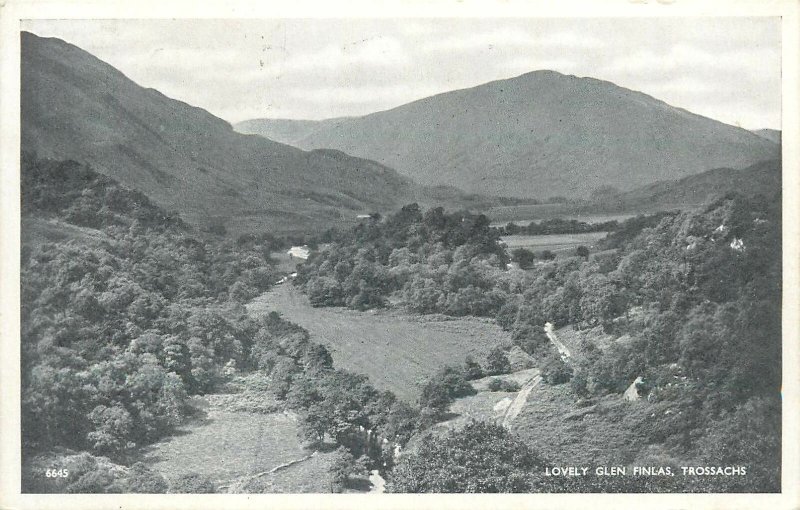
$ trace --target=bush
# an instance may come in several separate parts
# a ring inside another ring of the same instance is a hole
[[[497,375],[509,373],[511,369],[511,364],[505,352],[502,347],[498,346],[493,348],[487,356],[486,363],[486,372],[490,375]]]
[[[558,352],[552,349],[543,361],[541,373],[543,380],[550,385],[556,385],[569,382],[573,375],[573,370],[560,356]]]
[[[450,403],[456,398],[462,397],[475,394],[476,390],[472,386],[465,378],[463,372],[454,367],[446,366],[431,377],[423,387],[420,396],[420,407],[424,410],[428,410],[423,414],[428,414],[434,419],[440,417]]]
[[[347,487],[349,481],[352,476],[363,476],[367,473],[368,459],[363,456],[356,459],[347,448],[341,446],[333,453],[333,460],[330,465],[329,470],[331,477],[331,492],[342,492],[345,487]]]
[[[445,435],[433,434],[422,437],[420,447],[403,456],[393,471],[391,479],[387,485],[387,491],[395,493],[421,493],[425,492],[446,493],[518,493],[545,490],[541,481],[544,463],[537,454],[499,425],[472,421],[462,429],[449,432]]]
[[[168,489],[168,485],[165,479],[158,473],[153,471],[141,462],[133,465],[129,471],[127,481],[127,492],[135,493],[156,494],[162,494],[166,493]]]
[[[207,494],[216,492],[215,484],[208,476],[193,472],[180,475],[170,486],[169,493],[190,494]]]
[[[516,382],[512,380],[508,380],[497,378],[493,378],[489,383],[488,387],[489,391],[493,391],[516,392],[520,390],[520,385]]]
[[[512,256],[512,260],[518,264],[520,268],[525,269],[529,268],[533,263],[535,259],[535,254],[531,251],[524,248],[518,248],[511,251]]]
[[[467,356],[465,360],[464,367],[464,377],[467,381],[478,379],[484,376],[483,370],[480,365],[470,356]]]

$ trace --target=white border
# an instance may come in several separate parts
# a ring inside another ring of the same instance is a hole
[[[798,37],[799,0],[561,0],[556,3],[545,0],[396,0],[388,1],[300,0],[277,2],[236,0],[199,2],[180,0],[141,0],[134,2],[91,0],[0,0],[0,206],[0,411],[0,508],[66,509],[146,508],[150,509],[289,508],[491,508],[649,508],[800,509],[800,399],[798,395],[800,358],[798,318],[800,303],[798,204],[800,177],[798,173],[798,142],[800,138],[800,113],[798,71],[800,41]],[[185,18],[279,18],[542,17],[650,17],[654,16],[782,16],[782,80],[783,92],[782,109],[784,210],[783,393],[783,493],[779,495],[726,494],[722,495],[578,494],[554,495],[220,495],[194,496],[170,495],[20,495],[19,374],[19,155],[20,19]]]

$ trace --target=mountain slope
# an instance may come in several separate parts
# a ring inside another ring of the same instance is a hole
[[[340,122],[347,120],[349,118],[334,118],[319,121],[313,120],[271,119],[256,119],[244,121],[237,123],[233,126],[238,133],[259,135],[265,137],[274,141],[291,145],[297,145],[298,142],[320,129],[334,126]]]
[[[781,144],[782,132],[779,130],[765,128],[765,129],[754,130],[753,133],[777,144]]]
[[[747,196],[761,195],[767,197],[772,197],[781,191],[782,176],[780,160],[767,160],[743,169],[718,168],[676,180],[660,181],[637,189],[607,197],[588,208],[589,210],[642,211],[668,209],[685,209],[699,206],[730,192],[737,192]]]
[[[274,232],[325,228],[337,221],[351,221],[357,213],[390,210],[425,195],[423,190],[388,167],[333,150],[304,151],[259,137],[239,134],[226,122],[201,109],[166,97],[156,90],[140,87],[114,68],[77,47],[60,40],[22,32],[22,148],[41,157],[76,160],[114,178],[129,187],[143,192],[162,207],[180,213],[188,222],[204,228],[224,226],[231,232],[266,230]]]
[[[360,117],[319,124],[295,144],[303,149],[329,147],[385,164],[423,184],[457,184],[464,190],[498,195],[542,198],[558,194],[574,198],[588,195],[594,189],[607,184],[626,191],[658,180],[678,178],[718,167],[743,167],[778,155],[778,146],[750,132],[678,109],[644,94],[595,79],[567,76],[551,71],[537,71],[514,78],[432,96],[393,109]]]

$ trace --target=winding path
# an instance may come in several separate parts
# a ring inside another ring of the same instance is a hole
[[[526,403],[529,395],[535,386],[536,387],[542,379],[540,375],[537,374],[527,381],[520,390],[515,398],[506,410],[503,417],[502,426],[506,428],[509,428],[514,419],[518,416]]]
[[[544,327],[544,331],[549,339],[556,347],[558,351],[562,356],[562,357],[567,359],[571,357],[571,353],[567,347],[559,340],[555,334],[552,323],[547,322]]]
[[[527,381],[520,390],[516,397],[506,409],[503,415],[502,426],[508,428],[524,407],[531,392],[542,380],[541,375],[537,374]],[[567,347],[558,339],[554,331],[553,324],[548,321],[543,328],[549,340],[553,343],[564,360],[567,361],[571,358],[571,353]]]

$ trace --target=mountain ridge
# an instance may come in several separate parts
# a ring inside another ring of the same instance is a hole
[[[338,223],[351,223],[357,214],[390,211],[412,201],[433,201],[428,190],[392,169],[374,161],[327,150],[306,151],[257,136],[237,133],[228,122],[201,108],[166,96],[158,90],[139,86],[114,67],[83,50],[58,38],[44,38],[22,31],[22,98],[22,150],[47,158],[78,161],[118,180],[121,184],[144,193],[160,206],[179,213],[186,221],[201,228],[237,232],[264,231],[318,231]],[[466,201],[462,193],[451,189],[435,191],[458,206]]]
[[[681,109],[639,91],[628,90],[605,80],[561,74],[554,71],[535,71],[469,88],[446,92],[360,117],[308,122],[284,141],[302,148],[329,147],[384,163],[424,185],[457,182],[467,191],[482,191],[490,194],[534,198],[561,195],[576,198],[588,196],[594,188],[608,184],[627,190],[666,178],[677,178],[719,167],[742,167],[776,156],[780,148],[755,134]],[[255,121],[233,127],[255,132]],[[266,120],[261,124],[268,129],[275,131]]]

